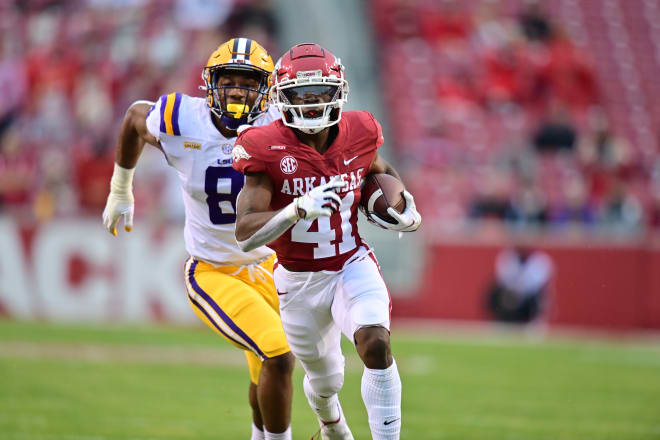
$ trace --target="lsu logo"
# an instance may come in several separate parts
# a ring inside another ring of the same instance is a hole
[[[249,155],[243,146],[239,144],[235,145],[232,152],[233,160],[234,162],[238,162],[241,159],[245,159],[247,160],[251,158],[251,155]]]
[[[187,149],[200,150],[201,148],[201,144],[196,142],[184,142],[184,148]]]
[[[294,157],[288,155],[284,157],[283,157],[280,162],[280,168],[283,173],[288,174],[292,174],[297,170],[298,166],[297,161]]]

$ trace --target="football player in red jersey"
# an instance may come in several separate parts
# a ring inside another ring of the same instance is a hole
[[[362,381],[362,396],[367,410],[373,439],[399,439],[401,426],[401,382],[390,348],[390,298],[374,255],[357,231],[357,213],[362,178],[369,173],[387,173],[399,179],[398,173],[376,151],[383,141],[380,125],[371,114],[363,111],[341,112],[349,91],[341,61],[321,46],[314,44],[300,44],[287,51],[274,67],[272,99],[282,112],[282,119],[263,127],[248,128],[237,140],[233,153],[234,167],[247,176],[237,204],[236,238],[241,248],[247,250],[266,244],[276,251],[278,260],[273,276],[279,294],[282,321],[291,349],[305,369],[304,390],[310,405],[319,418],[322,439],[353,439],[337,397],[344,380],[344,360],[340,346],[341,331],[353,342],[365,366]],[[393,212],[397,224],[381,224],[393,230],[402,232],[415,231],[422,222],[411,194],[405,191],[406,209],[400,214]]]

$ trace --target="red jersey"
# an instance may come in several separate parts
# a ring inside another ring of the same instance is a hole
[[[302,219],[269,245],[276,252],[279,263],[295,271],[340,270],[345,262],[357,251],[362,241],[357,228],[357,210],[361,195],[360,188],[362,179],[368,172],[377,150],[384,142],[380,125],[370,113],[363,111],[342,112],[342,118],[338,123],[338,134],[325,153],[321,154],[316,149],[301,142],[296,136],[293,130],[287,127],[279,120],[267,126],[248,128],[238,137],[235,148],[241,153],[234,155],[234,168],[243,173],[263,172],[269,176],[273,184],[273,194],[270,206],[271,210],[279,210],[315,187],[326,183],[334,176],[341,176],[346,183],[338,193],[342,199],[340,210],[329,217],[322,217],[312,220]]]

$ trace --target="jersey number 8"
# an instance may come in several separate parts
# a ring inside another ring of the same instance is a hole
[[[209,208],[209,216],[211,223],[218,225],[223,224],[232,224],[236,222],[236,199],[240,191],[244,185],[244,175],[230,167],[215,167],[211,166],[206,169],[205,178],[205,192],[207,195],[206,201]]]

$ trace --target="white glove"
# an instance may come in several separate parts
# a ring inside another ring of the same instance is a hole
[[[117,224],[120,218],[123,217],[124,223],[124,228],[127,232],[131,231],[133,226],[134,206],[134,199],[132,191],[132,181],[134,169],[127,169],[122,167],[115,163],[115,167],[111,181],[111,190],[106,202],[106,205],[102,215],[104,227],[113,235],[117,236]]]
[[[321,216],[329,216],[338,211],[341,203],[341,197],[335,192],[346,184],[341,178],[335,177],[325,184],[314,188],[302,196],[295,199],[293,203],[296,208],[298,217],[309,220],[315,219]]]
[[[390,216],[394,218],[397,222],[395,225],[384,221],[374,215],[369,218],[384,228],[387,229],[400,232],[411,232],[417,230],[421,224],[421,216],[416,209],[416,207],[413,196],[408,191],[404,190],[403,195],[406,203],[406,207],[402,213],[398,213],[394,208],[389,207],[387,211]]]

